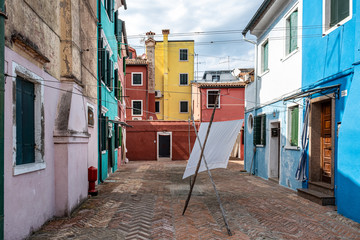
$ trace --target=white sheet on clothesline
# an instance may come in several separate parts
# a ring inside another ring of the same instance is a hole
[[[205,148],[204,155],[209,168],[209,169],[222,168],[226,168],[228,163],[229,158],[239,132],[241,128],[243,123],[243,119],[239,120],[228,121],[218,122],[213,122],[210,131],[207,142]],[[201,154],[201,149],[197,138],[193,148],[187,165],[183,177],[183,179],[194,174]],[[209,126],[209,122],[205,123],[201,123],[198,135],[203,145],[208,127]],[[201,166],[199,172],[207,171],[205,165],[202,158]]]

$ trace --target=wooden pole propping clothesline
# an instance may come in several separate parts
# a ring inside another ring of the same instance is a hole
[[[208,172],[209,176],[210,179],[215,191],[220,207],[222,214],[227,230],[229,236],[232,236],[228,223],[226,219],[223,207],[218,193],[210,171],[207,164],[205,157],[203,155],[206,144],[212,124],[216,108],[218,103],[219,95],[217,95],[214,107],[210,121],[207,131],[203,146],[201,146],[201,142],[195,127],[195,130],[196,136],[199,142],[201,150],[201,152],[200,156],[194,176],[194,178],[191,184],[190,189],[184,208],[182,215],[184,215],[185,212],[192,194],[193,189],[198,173],[201,163],[201,159],[205,158],[204,159],[204,162]]]

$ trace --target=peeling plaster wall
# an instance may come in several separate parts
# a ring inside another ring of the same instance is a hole
[[[54,215],[55,204],[54,171],[54,152],[53,135],[59,91],[45,86],[43,98],[46,99],[43,109],[45,118],[44,129],[44,161],[46,165],[45,169],[14,176],[13,173],[13,149],[12,144],[15,139],[12,129],[13,121],[12,117],[6,117],[5,120],[5,179],[5,239],[20,239],[24,238],[34,230],[37,230],[44,223]],[[6,73],[11,74],[11,70],[13,66],[13,62],[25,67],[30,71],[45,79],[52,80],[47,85],[54,87],[59,86],[57,80],[18,54],[8,48],[5,47]],[[5,91],[5,116],[13,116],[13,82],[8,78],[6,82]]]

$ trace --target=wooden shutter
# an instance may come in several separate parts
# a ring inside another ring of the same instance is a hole
[[[109,79],[108,86],[111,91],[113,90],[114,74],[114,65],[112,60],[110,58],[109,61]]]
[[[258,145],[260,144],[261,132],[261,116],[255,116],[254,121],[254,134],[253,141],[254,145]]]
[[[261,116],[262,120],[262,129],[261,142],[260,144],[265,146],[266,142],[266,115],[263,115]]]
[[[118,73],[118,69],[115,69],[114,72],[114,95],[118,100],[120,99],[119,96],[119,86]]]
[[[291,128],[290,145],[293,146],[298,146],[298,129],[299,109],[300,108],[296,107],[291,110]]]
[[[114,135],[115,141],[115,148],[118,148],[119,146],[119,127],[118,123],[114,123],[114,131],[115,135],[114,133],[115,137]]]
[[[263,71],[264,73],[267,69],[268,71],[268,42],[266,42],[263,46]]]
[[[35,162],[35,117],[34,110],[35,112],[34,101],[35,97],[34,90],[35,88],[34,83],[25,80],[17,76],[16,81],[16,165],[31,163]]]
[[[103,39],[101,39],[100,44],[100,49],[99,47],[100,53],[100,66],[99,71],[100,69],[100,75],[101,79],[105,84],[106,78],[106,51],[104,47],[104,44]]]
[[[108,86],[109,78],[109,53],[108,51],[104,49],[105,53],[105,57],[104,62],[105,62],[104,67],[105,67],[104,74],[105,74],[104,78],[104,82],[106,86]]]
[[[290,16],[290,51],[289,53],[293,51],[297,48],[297,44],[298,20],[298,11],[294,11]]]

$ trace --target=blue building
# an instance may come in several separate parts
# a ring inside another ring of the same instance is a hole
[[[354,0],[339,0],[335,1],[326,0],[322,1],[303,1],[303,59],[302,92],[309,96],[310,100],[309,123],[309,142],[307,150],[308,156],[305,167],[307,180],[302,193],[314,197],[326,193],[335,197],[335,202],[339,213],[360,222],[360,155],[359,142],[360,126],[357,120],[359,116],[360,90],[359,66],[360,62],[360,20],[357,16],[360,12],[360,1]]]
[[[302,2],[293,0],[277,1],[264,1],[246,27],[243,32],[245,38],[248,31],[256,37],[256,41],[246,40],[255,46],[256,57],[254,81],[248,84],[245,90],[246,105],[245,110],[245,169],[260,177],[274,181],[284,186],[295,190],[302,187],[303,183],[295,178],[296,171],[301,154],[300,130],[303,117],[301,113],[303,109],[302,99],[293,101],[283,101],[284,97],[300,91],[302,78],[301,64],[302,60],[302,29],[297,27],[302,20]]]
[[[119,74],[123,71],[118,64],[118,59],[122,59],[119,55],[121,52],[121,44],[123,36],[123,23],[119,18],[119,10],[122,6],[126,9],[126,0],[98,0],[98,17],[99,21],[98,26],[98,106],[98,123],[99,147],[98,178],[100,182],[104,180],[113,172],[117,170],[119,151],[121,139],[121,130],[119,118],[120,92]]]
[[[256,80],[248,86],[246,92],[245,169],[265,179],[275,178],[280,184],[298,191],[299,195],[323,205],[336,205],[339,213],[360,223],[360,155],[359,142],[360,126],[357,121],[360,112],[357,106],[360,101],[360,53],[360,20],[356,14],[360,8],[360,1],[352,0],[295,1],[277,1],[265,0],[260,7],[243,32],[244,36],[249,31],[258,38],[254,43],[256,51]]]

